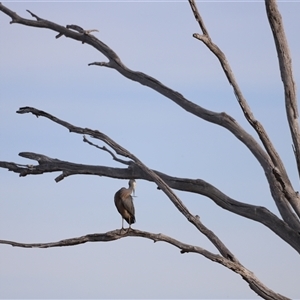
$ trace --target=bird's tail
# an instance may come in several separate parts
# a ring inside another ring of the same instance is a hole
[[[130,217],[125,219],[128,224],[130,225],[135,223],[136,221],[135,216],[130,216]]]

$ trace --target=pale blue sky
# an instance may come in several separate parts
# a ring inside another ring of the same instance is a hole
[[[63,37],[55,39],[56,33],[46,30],[9,24],[10,18],[0,12],[0,115],[1,160],[23,163],[34,163],[17,156],[19,152],[30,151],[73,162],[123,167],[111,160],[110,156],[82,142],[82,138],[45,119],[14,113],[21,106],[32,106],[50,113],[75,125],[100,130],[133,153],[151,168],[179,177],[201,178],[211,183],[234,199],[263,206],[277,214],[262,168],[247,149],[226,130],[203,121],[185,112],[169,100],[141,85],[124,78],[114,70],[86,65],[95,61],[106,61],[105,57],[89,46]],[[110,243],[96,243],[64,248],[46,249],[23,249],[0,245],[0,298],[256,298],[255,294],[239,276],[225,268],[194,254],[181,255],[177,249],[169,245],[136,238],[129,238]],[[250,132],[254,133],[245,120],[217,60],[203,44],[191,37],[199,29],[187,1],[176,2],[94,2],[3,2],[12,10],[25,17],[30,18],[26,8],[41,17],[63,25],[76,24],[86,29],[99,28],[95,35],[117,52],[121,59],[129,68],[147,73],[205,108],[229,113]],[[121,187],[127,185],[127,181],[91,176],[72,176],[57,184],[54,180],[58,173],[21,178],[0,168],[1,187],[0,208],[0,238],[22,242],[48,242],[98,232],[106,232],[120,227],[121,219],[113,204],[113,195]],[[238,81],[255,115],[264,125],[283,159],[295,188],[299,186],[284,109],[283,93],[274,44],[262,1],[222,2],[198,2],[198,6],[212,38],[226,54]],[[207,198],[175,191],[192,213],[200,215],[203,223],[215,232],[246,267],[253,271],[262,282],[275,291],[291,298],[300,298],[298,283],[300,276],[300,256],[265,227],[221,209]],[[191,226],[154,184],[138,180],[135,203],[137,222],[135,228],[156,233],[161,232],[187,243],[192,243],[216,252],[210,243]],[[300,45],[299,38],[300,18],[300,3],[282,2],[278,3],[281,10],[292,55],[296,85],[300,83]]]

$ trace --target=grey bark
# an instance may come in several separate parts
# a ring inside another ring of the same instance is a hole
[[[271,193],[280,213],[282,220],[263,207],[246,204],[232,199],[213,186],[201,179],[194,179],[176,178],[148,168],[135,156],[104,134],[96,130],[77,127],[45,112],[31,107],[26,107],[19,109],[18,113],[32,113],[37,116],[42,116],[65,127],[71,132],[88,135],[102,141],[113,150],[95,145],[84,138],[84,141],[109,153],[114,159],[122,164],[127,165],[126,169],[81,165],[50,158],[44,155],[27,152],[20,153],[21,156],[38,161],[38,165],[22,165],[4,161],[0,162],[0,166],[24,176],[31,174],[42,174],[48,172],[63,172],[56,178],[57,182],[71,175],[80,174],[87,174],[105,176],[116,178],[140,178],[155,182],[159,188],[165,193],[180,212],[203,234],[212,242],[220,254],[213,254],[199,247],[184,244],[169,237],[133,230],[124,233],[115,231],[102,234],[87,235],[83,237],[60,241],[55,243],[35,244],[25,244],[2,240],[0,243],[21,247],[38,247],[42,248],[73,245],[93,241],[108,241],[130,236],[137,236],[151,239],[155,241],[163,241],[178,247],[183,252],[195,252],[230,269],[243,277],[257,294],[266,299],[288,299],[269,289],[258,280],[253,273],[246,269],[216,235],[203,224],[198,216],[193,216],[188,210],[184,204],[174,193],[171,188],[187,191],[204,195],[212,200],[219,206],[232,212],[261,223],[266,226],[300,253],[300,199],[298,193],[293,188],[281,159],[262,125],[253,115],[240,89],[225,55],[212,40],[196,5],[195,1],[189,0],[193,14],[200,27],[202,34],[195,33],[193,36],[204,43],[217,57],[231,86],[245,117],[254,129],[262,142],[263,148],[228,114],[210,111],[188,100],[182,95],[166,86],[154,78],[141,72],[133,71],[123,64],[118,55],[109,47],[90,33],[96,30],[85,30],[77,25],[62,26],[39,17],[32,12],[28,11],[35,20],[24,19],[0,3],[0,10],[12,19],[11,23],[15,23],[33,27],[46,28],[57,32],[56,39],[64,36],[92,46],[107,57],[108,62],[95,62],[88,64],[113,68],[125,77],[148,87],[163,95],[187,111],[207,121],[218,125],[228,130],[248,148],[261,165],[268,181]],[[266,8],[268,17],[273,34],[278,55],[281,75],[284,86],[287,115],[293,142],[293,146],[298,170],[300,175],[300,144],[297,103],[290,56],[281,18],[275,2],[266,0]],[[118,157],[125,157],[127,161]]]
[[[241,264],[240,262],[229,259],[217,254],[215,254],[200,247],[186,244],[175,239],[160,233],[158,234],[142,231],[132,229],[128,230],[120,230],[116,230],[105,233],[90,234],[76,238],[67,239],[56,242],[28,244],[9,241],[0,240],[0,244],[7,244],[15,247],[32,248],[46,248],[59,247],[72,246],[89,242],[106,242],[113,241],[130,236],[135,237],[147,238],[156,242],[160,241],[165,242],[174,246],[181,250],[180,253],[184,254],[189,252],[199,254],[212,261],[222,265],[240,275],[249,285],[249,287],[264,299],[272,299],[285,300],[290,299],[274,292],[261,283],[255,275]]]

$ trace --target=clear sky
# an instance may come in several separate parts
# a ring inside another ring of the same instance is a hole
[[[86,144],[79,135],[71,134],[64,128],[46,119],[14,113],[22,106],[31,106],[48,112],[75,125],[100,130],[133,153],[149,167],[174,176],[205,179],[236,200],[263,206],[277,214],[262,168],[249,151],[226,130],[197,118],[178,107],[174,103],[148,88],[124,78],[114,70],[94,66],[88,67],[89,62],[106,61],[105,57],[89,46],[63,37],[55,39],[56,32],[9,23],[11,18],[0,12],[0,137],[1,141],[0,160],[27,164],[36,163],[17,156],[19,152],[30,151],[72,162],[123,167],[112,160],[108,154]],[[126,238],[110,243],[91,243],[73,247],[45,249],[24,249],[0,244],[0,298],[254,298],[257,296],[237,274],[196,254],[180,254],[178,249],[163,243],[156,243],[140,238]],[[203,107],[219,112],[224,111],[233,116],[246,130],[255,135],[244,119],[233,93],[217,60],[203,44],[192,37],[199,29],[187,1],[160,1],[26,2],[3,2],[3,4],[24,17],[30,18],[26,8],[41,17],[63,25],[76,24],[86,29],[98,29],[97,37],[112,48],[129,68],[149,74]],[[120,188],[127,185],[127,181],[93,176],[71,176],[56,184],[57,173],[21,178],[16,174],[0,169],[1,190],[0,205],[0,238],[27,243],[56,241],[92,233],[100,233],[120,228],[121,219],[113,203],[113,195]],[[283,160],[295,189],[299,189],[299,185],[284,108],[283,92],[274,44],[262,1],[198,1],[198,7],[213,40],[226,54],[242,90],[254,114],[264,125]],[[291,298],[299,298],[300,259],[297,253],[264,226],[220,209],[209,198],[175,191],[191,212],[200,216],[204,224],[214,231],[245,266],[255,273],[262,282],[275,291]],[[135,202],[137,221],[133,228],[169,235],[183,242],[198,245],[216,253],[214,247],[186,221],[169,200],[153,183],[138,180]],[[300,2],[281,1],[279,5],[283,18],[292,56],[296,85],[300,86]]]

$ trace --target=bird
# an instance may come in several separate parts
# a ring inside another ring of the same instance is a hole
[[[130,229],[132,224],[136,222],[135,215],[135,210],[133,202],[133,198],[131,195],[135,190],[136,182],[134,179],[130,179],[128,183],[129,184],[129,188],[127,188],[123,187],[115,193],[114,198],[115,205],[119,213],[121,214],[122,218],[122,229],[124,229],[124,218],[128,224]]]

